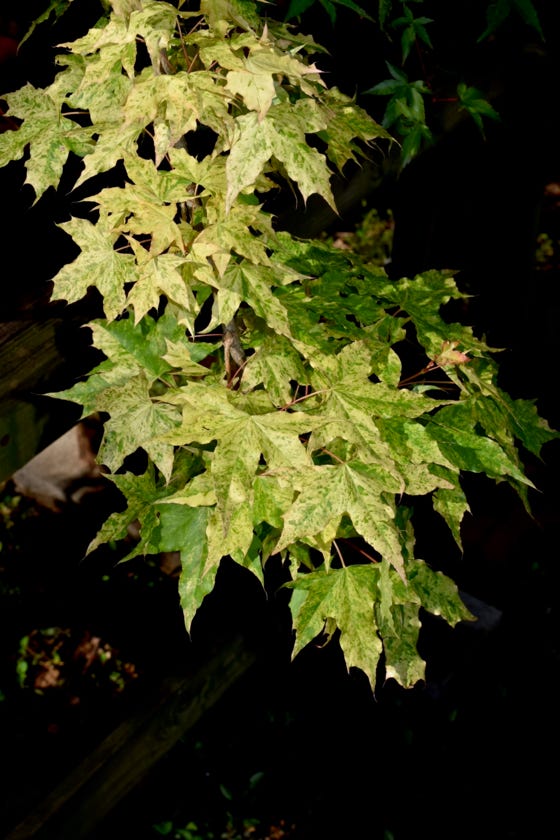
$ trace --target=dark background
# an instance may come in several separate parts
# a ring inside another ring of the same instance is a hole
[[[454,630],[425,615],[420,648],[428,663],[427,682],[407,692],[390,682],[379,686],[373,698],[363,674],[346,672],[338,646],[310,648],[290,664],[289,622],[282,594],[267,597],[241,571],[224,565],[216,591],[205,603],[190,642],[183,631],[174,582],[150,564],[133,563],[114,570],[110,552],[82,563],[83,550],[115,498],[104,497],[60,514],[31,514],[10,559],[3,550],[4,573],[20,587],[18,599],[3,598],[1,654],[6,700],[1,705],[7,814],[14,814],[96,743],[108,724],[126,714],[128,698],[82,688],[81,706],[18,692],[13,684],[17,639],[32,627],[71,626],[100,633],[136,664],[144,679],[154,679],[221,630],[239,630],[260,641],[260,663],[164,761],[98,835],[154,838],[152,823],[170,819],[179,827],[191,820],[223,832],[228,810],[237,819],[254,815],[264,825],[296,826],[285,836],[303,838],[520,838],[549,836],[556,822],[554,765],[558,747],[556,676],[559,664],[558,625],[558,442],[546,446],[542,462],[527,456],[527,471],[539,489],[531,494],[535,517],[531,519],[509,487],[469,478],[472,515],[465,520],[463,555],[432,520],[417,516],[419,555],[452,574],[462,590],[500,611],[500,621],[487,628]],[[485,139],[467,118],[456,122],[434,104],[431,115],[438,141],[398,176],[389,165],[385,179],[366,189],[366,205],[392,209],[396,224],[391,276],[410,276],[426,268],[456,268],[459,285],[474,297],[459,315],[500,348],[501,384],[514,396],[534,399],[554,428],[560,428],[556,396],[560,275],[555,257],[544,269],[535,263],[536,235],[544,231],[560,239],[560,199],[553,186],[560,183],[557,128],[558,74],[557,28],[548,4],[538,6],[547,39],[544,44],[518,19],[511,19],[491,40],[477,46],[486,4],[432,2],[433,80],[450,85],[460,77],[488,92],[502,121],[487,125]],[[34,206],[20,164],[0,170],[0,189],[5,205],[1,233],[4,273],[2,318],[41,317],[48,308],[49,280],[67,259],[66,238],[54,228],[67,212],[63,187]],[[385,76],[386,51],[370,25],[341,8],[335,28],[320,9],[312,9],[301,23],[329,48],[328,78],[380,119],[383,103],[362,93]],[[52,43],[75,37],[96,19],[96,3],[79,4],[57,26],[55,41],[45,25],[20,53],[0,64],[0,87],[4,92],[28,81],[48,84],[54,68]],[[21,34],[42,3],[22,9],[2,4],[0,35]],[[60,340],[66,362],[60,381],[89,368],[87,349],[78,358],[72,350],[76,329]],[[365,205],[349,201],[346,218],[325,223],[329,231],[354,225]],[[250,780],[258,772],[263,774],[252,790]]]

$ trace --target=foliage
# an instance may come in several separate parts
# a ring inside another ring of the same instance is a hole
[[[338,232],[333,236],[325,238],[333,243],[334,247],[344,250],[349,250],[360,257],[364,262],[384,267],[390,262],[393,243],[394,222],[392,212],[388,210],[381,214],[375,207],[365,211],[360,223],[354,229]]]
[[[40,694],[64,691],[75,697],[87,687],[108,689],[111,695],[119,694],[137,675],[134,665],[121,659],[115,649],[108,643],[88,632],[77,634],[66,628],[50,627],[41,629],[35,629],[20,639],[16,668],[18,680],[21,687]]]
[[[373,690],[380,668],[407,688],[424,677],[424,663],[417,651],[421,609],[441,616],[452,625],[471,618],[452,581],[414,554],[413,497],[428,496],[460,545],[461,520],[470,509],[460,479],[468,471],[510,482],[526,501],[531,482],[524,473],[519,447],[538,455],[543,444],[555,436],[530,401],[514,400],[497,386],[497,368],[485,343],[467,327],[446,321],[444,305],[461,296],[451,272],[429,271],[413,279],[389,280],[381,267],[325,243],[300,241],[276,229],[265,204],[270,193],[289,184],[304,203],[315,192],[334,208],[330,174],[367,154],[373,142],[390,143],[388,132],[336,88],[328,88],[311,57],[320,50],[311,37],[299,34],[285,23],[263,18],[250,0],[202,0],[201,9],[150,0],[111,0],[111,8],[87,34],[63,46],[56,79],[43,90],[29,84],[4,97],[20,128],[0,136],[0,165],[24,158],[29,183],[39,199],[78,158],[84,161],[74,186],[93,191],[61,226],[80,251],[54,278],[54,297],[75,303],[94,287],[102,297],[105,317],[91,322],[93,341],[106,357],[83,382],[55,395],[107,416],[99,457],[128,503],[125,511],[110,516],[89,548],[126,538],[131,521],[140,522],[140,539],[128,556],[179,550],[183,566],[179,589],[187,630],[204,598],[212,591],[221,560],[229,556],[264,583],[269,558],[280,557],[286,576],[295,635],[294,655],[318,637],[338,637],[348,665],[365,671]],[[130,455],[144,453],[145,470],[134,470]]]
[[[484,137],[484,118],[498,121],[500,117],[483,92],[466,82],[462,69],[453,69],[441,62],[437,42],[433,43],[429,28],[435,21],[430,15],[430,0],[377,0],[376,9],[378,30],[385,34],[384,53],[390,57],[386,62],[391,76],[362,92],[366,95],[390,95],[383,117],[383,126],[391,129],[402,144],[401,166],[405,166],[434,141],[437,119],[425,117],[430,106],[455,103],[458,110],[466,112],[473,120]],[[542,41],[544,36],[538,12],[531,0],[487,0],[485,22],[480,21],[481,32],[472,47],[493,37],[511,19],[518,19]],[[333,25],[337,22],[337,6],[329,0],[291,0],[286,17],[290,20],[301,15],[318,3],[326,10]],[[339,2],[359,15],[363,22],[372,20],[369,13],[349,2]],[[404,70],[405,65],[411,66],[411,72],[420,77],[410,80],[410,73]],[[459,22],[461,13],[458,9]]]

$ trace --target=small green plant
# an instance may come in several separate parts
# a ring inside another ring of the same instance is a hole
[[[20,687],[40,695],[55,691],[59,693],[68,689],[77,693],[90,688],[109,690],[110,695],[120,694],[138,675],[132,663],[123,661],[111,645],[88,632],[80,633],[58,626],[33,630],[20,639],[16,664],[16,673]]]
[[[327,0],[291,0],[286,16],[287,20],[303,16],[311,6],[322,5],[334,26],[341,7],[345,6],[361,18],[362,22],[378,29],[385,36],[384,41],[390,58],[386,63],[390,76],[362,92],[366,95],[389,96],[382,119],[384,127],[392,130],[402,146],[399,164],[404,167],[433,142],[438,132],[438,120],[434,113],[451,104],[459,112],[463,111],[471,117],[484,137],[486,120],[500,120],[499,115],[481,90],[468,84],[462,76],[462,69],[441,66],[430,33],[434,19],[422,13],[431,7],[427,0],[378,0],[376,4],[377,21],[350,0],[341,0],[337,3]],[[480,35],[471,44],[474,51],[478,44],[496,36],[507,22],[513,19],[521,20],[527,29],[544,42],[544,35],[537,9],[531,0],[487,0],[485,17],[482,9],[474,11],[480,15]],[[414,75],[411,80],[405,64]]]
[[[214,840],[215,835],[211,832],[201,831],[195,822],[189,821],[187,825],[183,828],[176,828],[172,821],[165,821],[153,826],[154,831],[157,835],[171,837],[175,840]]]
[[[55,395],[107,416],[99,458],[126,501],[126,509],[110,516],[88,549],[127,539],[131,522],[140,523],[140,534],[128,557],[178,551],[182,565],[179,593],[188,631],[204,598],[213,590],[222,558],[229,557],[265,585],[271,557],[283,564],[294,629],[294,656],[313,640],[338,638],[348,666],[363,670],[373,690],[379,674],[408,687],[423,679],[425,664],[417,651],[421,609],[442,617],[452,625],[472,618],[452,581],[415,553],[413,499],[427,496],[461,546],[461,522],[470,509],[461,481],[467,471],[510,483],[528,505],[529,481],[520,454],[523,449],[538,456],[544,443],[557,437],[530,401],[513,399],[497,385],[498,369],[490,349],[470,328],[446,319],[445,304],[464,296],[450,271],[428,271],[414,278],[390,280],[382,268],[322,241],[301,241],[276,229],[265,202],[275,189],[293,189],[303,204],[315,193],[335,208],[330,176],[380,144],[391,144],[390,134],[337,88],[328,88],[313,57],[321,50],[312,39],[267,16],[271,9],[245,0],[202,0],[201,5],[140,0],[111,0],[95,28],[62,47],[55,81],[40,90],[29,84],[3,97],[19,129],[0,135],[0,165],[24,158],[28,182],[38,197],[57,186],[68,160],[83,163],[74,183],[86,197],[68,208],[73,217],[59,224],[80,251],[54,278],[54,297],[74,303],[95,287],[106,315],[90,323],[93,340],[105,358],[86,379]],[[130,456],[141,453],[141,466],[132,470]]]
[[[325,241],[330,241],[335,248],[351,251],[363,260],[365,264],[377,266],[384,269],[391,260],[394,228],[393,216],[391,210],[381,213],[375,207],[366,211],[359,224],[352,230],[339,232],[330,237],[325,237]]]

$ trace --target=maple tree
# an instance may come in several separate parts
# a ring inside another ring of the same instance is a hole
[[[182,564],[179,592],[187,630],[214,584],[221,561],[228,556],[265,582],[266,562],[278,554],[286,570],[295,637],[294,655],[319,636],[338,635],[347,665],[365,671],[373,690],[380,670],[407,688],[424,677],[424,663],[417,650],[421,608],[453,624],[472,618],[452,580],[416,556],[410,500],[427,495],[460,546],[462,519],[470,508],[460,478],[468,471],[509,482],[527,503],[531,482],[523,470],[520,447],[538,456],[544,443],[557,436],[529,400],[514,400],[499,387],[491,349],[466,326],[446,320],[443,305],[462,296],[452,272],[432,271],[393,282],[380,267],[322,241],[303,241],[275,228],[266,195],[289,184],[303,202],[316,193],[335,209],[330,175],[368,154],[373,144],[393,142],[389,133],[348,97],[322,80],[315,41],[248,0],[202,0],[200,7],[160,0],[110,0],[98,24],[74,42],[62,44],[55,81],[41,89],[29,84],[3,97],[19,128],[0,135],[0,166],[24,158],[28,182],[38,197],[59,184],[68,156],[84,161],[74,186],[91,183],[94,192],[104,173],[123,172],[122,184],[95,191],[62,227],[80,251],[54,278],[54,297],[73,303],[95,286],[103,299],[104,317],[90,323],[94,344],[106,357],[86,378],[54,396],[107,416],[99,458],[128,505],[109,517],[88,549],[126,538],[131,522],[140,522],[140,537],[128,556],[179,550]],[[123,467],[128,456],[141,450],[147,455],[147,469],[139,475]],[[414,347],[415,370],[405,367],[403,348]]]

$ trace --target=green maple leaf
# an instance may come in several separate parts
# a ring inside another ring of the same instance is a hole
[[[292,597],[291,607],[296,638],[293,653],[293,657],[323,632],[328,622],[333,622],[340,631],[340,642],[348,668],[355,667],[365,671],[373,691],[375,689],[377,670],[382,648],[375,622],[373,604],[377,594],[377,571],[373,566],[358,565],[327,572],[319,571],[299,576],[295,581],[285,584],[301,597]]]
[[[437,489],[433,496],[433,501],[434,509],[441,515],[448,525],[459,547],[462,548],[461,532],[460,527],[465,514],[471,510],[463,490],[458,483],[453,488],[441,488]]]
[[[90,372],[86,381],[75,385],[73,389],[53,394],[54,397],[64,394],[64,398],[80,402],[86,407],[87,411],[94,411],[97,398],[108,388],[124,387],[131,380],[140,377],[151,386],[156,380],[169,381],[168,374],[172,367],[171,363],[164,359],[165,350],[173,340],[183,340],[184,352],[189,353],[188,347],[184,343],[184,331],[167,312],[156,321],[147,315],[140,323],[134,323],[132,318],[124,318],[118,321],[93,321],[88,326],[92,331],[95,345],[108,357]]]
[[[356,461],[346,463],[300,468],[298,477],[294,477],[294,485],[301,492],[284,516],[284,527],[275,551],[280,551],[297,541],[316,536],[330,525],[336,531],[343,515],[349,515],[358,534],[396,568],[400,574],[405,575],[399,532],[395,524],[395,511],[391,497],[400,490],[400,482],[383,469]]]
[[[278,296],[282,303],[288,310],[293,333],[302,341],[309,332],[313,338],[317,337],[321,342],[319,346],[329,353],[332,348],[331,338],[357,339],[364,338],[363,326],[374,324],[386,316],[382,306],[372,297],[370,289],[362,288],[360,283],[350,285],[348,274],[349,266],[343,263],[334,271],[330,271],[317,280],[311,279],[303,285],[297,284],[281,290]]]
[[[238,503],[228,515],[226,524],[223,514],[218,508],[212,508],[209,514],[209,519],[207,531],[208,547],[208,557],[203,571],[204,575],[218,566],[223,557],[229,556],[241,565],[247,565],[248,554],[254,537],[251,500],[247,499]]]
[[[468,86],[464,83],[459,83],[457,87],[457,93],[460,104],[460,108],[467,111],[477,126],[483,137],[485,136],[483,117],[489,118],[499,122],[500,116],[484,96],[484,94],[476,88]]]
[[[37,26],[50,18],[52,13],[55,22],[65,13],[73,1],[74,0],[51,0],[46,10],[36,18],[34,19],[29,28],[19,43],[20,49],[23,44],[32,34]]]
[[[96,225],[82,218],[73,218],[68,222],[62,223],[58,226],[72,237],[81,250],[77,258],[64,266],[54,278],[54,297],[65,300],[71,303],[79,300],[86,295],[89,288],[96,286],[103,296],[103,304],[106,317],[111,321],[122,313],[126,305],[125,285],[139,279],[133,255],[118,252],[113,246],[118,236],[110,219],[102,215]]]
[[[295,493],[290,469],[275,470],[273,474],[263,474],[256,476],[253,486],[254,491],[253,500],[253,521],[255,526],[263,522],[269,523],[276,529],[281,530],[283,526],[283,517],[293,501]],[[277,542],[278,532],[274,541]]]
[[[376,568],[378,575],[377,582],[378,588],[375,606],[375,616],[383,642],[385,657],[386,679],[393,678],[400,684],[407,688],[424,679],[425,671],[425,663],[419,654],[417,648],[420,629],[419,610],[421,603],[420,598],[414,589],[403,581],[384,560]],[[411,567],[413,543],[410,532],[410,525],[405,515],[399,512],[398,519],[401,526],[406,519],[404,531],[410,544],[406,545],[404,553],[407,563],[407,567]]]
[[[495,441],[479,434],[473,429],[472,420],[468,407],[462,402],[440,409],[429,421],[426,426],[427,432],[437,443],[444,456],[460,470],[484,473],[490,477],[500,480],[507,476],[527,486],[533,486],[531,481],[523,474],[517,457],[511,448],[507,451]]]
[[[420,656],[417,649],[421,625],[418,606],[411,604],[393,605],[392,612],[392,625],[395,631],[384,633],[385,627],[380,624],[380,631],[383,636],[383,643],[385,656],[386,679],[393,678],[405,688],[409,688],[425,678],[425,662]]]
[[[376,421],[384,442],[388,446],[402,476],[406,492],[411,495],[424,495],[437,488],[453,489],[456,482],[449,479],[452,472],[458,473],[458,469],[443,453],[438,444],[426,429],[423,422],[400,417],[394,417]],[[437,466],[447,468],[439,471]]]
[[[463,298],[468,296],[459,291],[453,277],[453,272],[431,270],[416,276],[413,280],[403,278],[395,282],[387,283],[383,289],[384,296],[400,306],[411,318],[415,326],[420,344],[424,347],[430,359],[441,353],[443,342],[455,342],[466,352],[486,352],[489,348],[484,342],[474,337],[470,328],[457,323],[447,323],[440,314],[441,306],[453,299]]]
[[[129,527],[131,523],[138,522],[140,527],[140,538],[132,550],[124,559],[128,559],[139,554],[157,553],[164,550],[161,546],[160,508],[174,492],[177,486],[185,483],[193,472],[200,467],[198,455],[180,451],[175,458],[173,479],[169,482],[164,482],[161,476],[157,476],[153,464],[149,464],[144,474],[138,475],[130,473],[114,474],[107,477],[118,487],[128,504],[123,512],[115,512],[107,519],[88,548],[88,552],[107,542],[118,541],[129,538]]]
[[[159,552],[180,551],[181,571],[179,582],[179,594],[186,627],[189,633],[196,613],[205,597],[211,592],[214,587],[218,566],[214,565],[207,569],[208,544],[207,531],[210,510],[206,507],[191,507],[172,503],[158,506],[158,530],[154,536]]]
[[[514,11],[518,13],[524,22],[535,30],[544,41],[544,36],[538,15],[532,0],[495,0],[488,5],[486,16],[487,16],[487,26],[484,32],[479,36],[478,41],[482,41],[493,33],[511,16]]]
[[[542,447],[547,442],[558,438],[560,433],[552,429],[544,418],[540,417],[534,400],[514,399],[496,385],[497,372],[495,363],[487,359],[477,359],[465,369],[465,379],[475,386],[476,390],[465,404],[466,410],[470,410],[473,424],[480,423],[486,433],[505,447],[511,446],[515,438],[529,451],[540,457]]]

